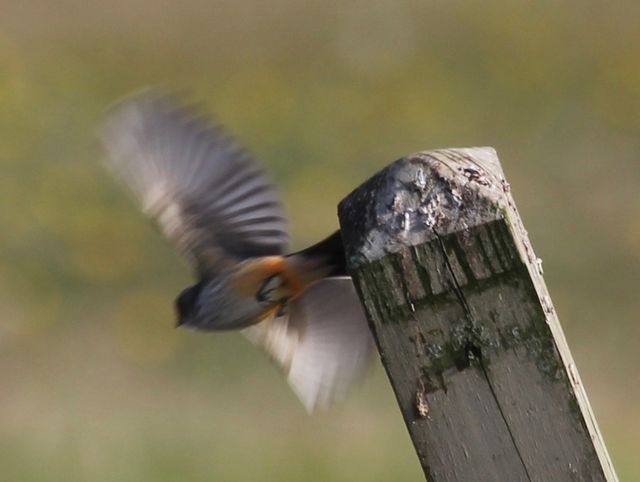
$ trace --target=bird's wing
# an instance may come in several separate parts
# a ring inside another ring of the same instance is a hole
[[[371,360],[375,348],[363,310],[350,277],[324,279],[314,284],[292,302],[287,316],[274,318],[245,329],[243,333],[253,342],[263,347],[285,372],[289,383],[308,411],[326,408],[333,402],[344,397],[351,384],[363,375]]]
[[[200,272],[214,269],[224,257],[243,258],[284,253],[288,240],[286,222],[273,187],[249,155],[218,128],[192,109],[185,107],[173,97],[148,91],[128,98],[115,107],[102,132],[102,139],[108,152],[107,164],[132,190],[147,215],[156,219],[164,232]]]

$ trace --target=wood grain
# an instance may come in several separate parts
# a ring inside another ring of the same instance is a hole
[[[613,481],[617,479],[544,282],[540,264],[531,247],[494,150],[488,147],[421,152],[398,160],[364,183],[339,204],[339,215],[346,250],[348,266],[366,310],[384,364],[424,471],[429,481]]]

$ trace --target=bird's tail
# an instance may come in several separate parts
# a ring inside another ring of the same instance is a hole
[[[341,233],[338,229],[333,234],[321,241],[305,249],[291,254],[287,256],[289,261],[294,265],[300,266],[307,272],[313,273],[318,280],[325,277],[347,276],[346,263]]]

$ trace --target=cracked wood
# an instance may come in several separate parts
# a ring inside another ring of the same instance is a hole
[[[340,203],[339,214],[349,269],[366,311],[387,373],[424,471],[429,481],[613,481],[617,480],[542,277],[541,266],[529,242],[493,148],[471,148],[420,152],[396,161],[363,184]]]

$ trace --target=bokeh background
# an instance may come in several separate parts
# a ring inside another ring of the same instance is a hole
[[[402,155],[425,148],[490,145],[498,151],[537,254],[544,259],[546,279],[621,480],[640,480],[640,386],[638,342],[640,337],[640,2],[579,0],[555,2],[380,0],[355,1],[117,0],[0,1],[0,479],[8,481],[368,481],[419,480],[421,472],[382,369],[378,364],[349,400],[328,412],[308,417],[274,366],[238,334],[208,335],[173,329],[173,297],[189,280],[188,269],[121,188],[102,170],[95,134],[107,106],[126,93],[150,84],[182,90],[206,105],[268,168],[286,203],[296,248],[336,228],[336,203],[378,168]]]

